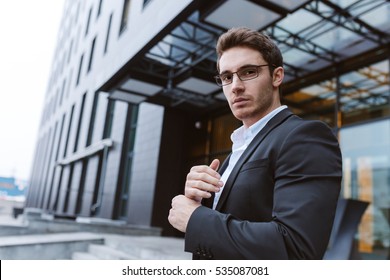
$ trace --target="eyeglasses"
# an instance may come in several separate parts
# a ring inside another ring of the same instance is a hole
[[[237,77],[242,81],[245,81],[257,78],[259,75],[259,71],[257,70],[261,67],[268,66],[268,64],[263,64],[265,65],[259,65],[247,66],[242,68],[238,71],[234,72],[228,72],[224,73],[214,76],[214,77],[216,81],[217,85],[222,87],[231,84],[233,81],[233,75],[237,73]]]

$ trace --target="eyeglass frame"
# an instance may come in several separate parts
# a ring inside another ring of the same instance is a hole
[[[231,82],[226,84],[224,84],[222,83],[221,74],[215,75],[214,78],[218,86],[223,87],[227,85],[229,85],[233,83],[233,75],[236,74],[238,78],[242,81],[246,81],[254,79],[258,77],[259,75],[259,68],[267,66],[270,66],[270,64],[264,64],[262,65],[248,65],[243,67],[239,70],[235,72],[227,73],[225,74],[231,74],[232,76]],[[252,67],[256,68],[256,76],[248,79],[242,79],[238,73],[250,67]],[[218,78],[221,82],[221,83],[218,82]],[[271,66],[276,67],[275,65],[271,65]]]

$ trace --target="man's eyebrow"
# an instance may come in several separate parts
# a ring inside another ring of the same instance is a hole
[[[249,67],[258,66],[254,64],[246,64],[241,66],[236,70],[239,71],[245,68]],[[223,71],[219,74],[224,74],[233,73],[232,71],[224,70],[226,71]]]

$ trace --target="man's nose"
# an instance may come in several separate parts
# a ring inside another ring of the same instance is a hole
[[[232,82],[232,87],[233,91],[241,89],[244,87],[243,82],[238,76],[236,72],[234,75],[233,73]]]

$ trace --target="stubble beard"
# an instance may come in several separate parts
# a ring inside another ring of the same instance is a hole
[[[244,106],[240,106],[239,108],[234,108],[234,104],[230,106],[233,114],[237,119],[245,123],[248,122],[253,123],[257,121],[262,118],[274,109],[273,107],[275,102],[274,101],[273,94],[271,90],[267,90],[266,94],[263,95],[259,98],[255,100],[251,99],[248,104]]]

